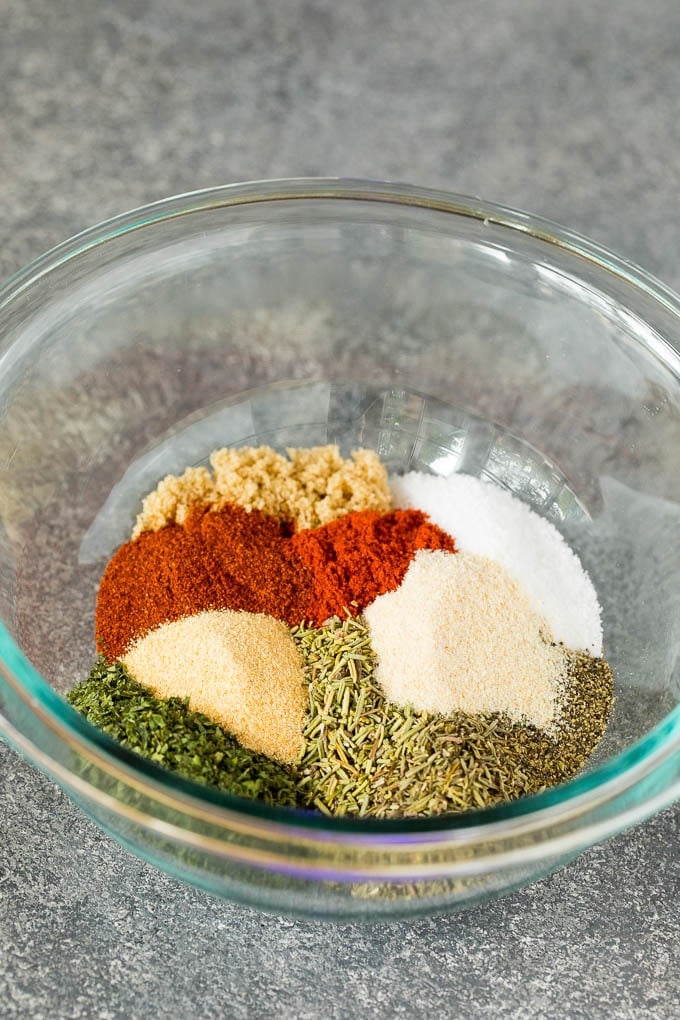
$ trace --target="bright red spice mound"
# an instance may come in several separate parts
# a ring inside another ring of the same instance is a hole
[[[420,549],[442,549],[455,552],[453,539],[430,521],[420,510],[399,510],[387,513],[366,510],[350,513],[322,527],[298,532],[289,539],[289,546],[313,578],[313,589],[305,618],[318,626],[333,615],[344,615],[345,608],[354,614],[360,612],[379,595],[396,589],[401,583],[415,552]]]
[[[218,511],[196,508],[183,526],[172,524],[156,532],[146,532],[117,550],[106,568],[99,590],[96,614],[96,637],[98,649],[110,659],[120,658],[135,638],[164,623],[208,609],[226,608],[266,613],[293,625],[305,620],[319,625],[333,615],[343,615],[346,609],[357,614],[382,593],[398,588],[417,549],[442,549],[455,552],[454,541],[418,510],[399,510],[384,514],[374,511],[352,512],[322,527],[290,534],[291,527],[261,513],[230,505]]]

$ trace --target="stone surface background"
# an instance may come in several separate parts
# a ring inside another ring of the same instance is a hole
[[[109,4],[55,0],[2,0],[0,15],[0,275],[4,277],[61,239],[110,215],[169,194],[236,180],[322,174],[398,179],[483,196],[567,223],[680,288],[679,186],[680,182],[680,8],[675,0],[565,2],[464,0],[344,0],[197,0],[117,0]],[[272,917],[214,900],[143,865],[91,825],[57,788],[2,745],[0,749],[0,1016],[36,1018],[258,1017],[305,1018],[359,1016],[665,1018],[676,1015],[680,972],[679,861],[680,812],[677,807],[583,855],[556,875],[499,901],[449,917],[378,927],[331,926]]]

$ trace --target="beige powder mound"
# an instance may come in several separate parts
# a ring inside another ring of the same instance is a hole
[[[418,551],[399,589],[378,597],[365,611],[372,644],[378,658],[377,678],[390,702],[435,713],[470,712],[504,712],[514,721],[533,724],[546,732],[553,730],[558,719],[561,694],[568,667],[567,652],[563,646],[550,644],[551,636],[547,623],[533,608],[523,590],[496,561],[472,554],[437,551]]]
[[[213,474],[206,467],[189,468],[180,476],[167,475],[145,499],[132,534],[133,539],[145,531],[156,531],[170,523],[182,524],[193,506],[212,504],[216,510],[228,503],[233,503],[271,515],[281,520],[292,520],[298,529],[318,527],[352,511],[363,510],[389,511],[392,505],[387,473],[375,452],[367,449],[355,450],[348,459],[341,456],[336,445],[289,450],[285,456],[268,447],[223,448],[212,453],[210,458]]]
[[[270,616],[230,610],[204,612],[162,625],[135,642],[126,653],[123,662],[133,677],[160,697],[188,697],[191,709],[202,712],[234,735],[242,745],[284,763],[294,763],[303,747],[302,731],[308,703],[308,695],[300,655],[287,627]]]

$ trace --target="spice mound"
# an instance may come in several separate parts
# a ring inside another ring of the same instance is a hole
[[[193,710],[202,712],[233,734],[243,746],[282,762],[295,761],[302,747],[302,733],[306,704],[301,658],[286,626],[270,616],[229,610],[204,612],[162,625],[135,642],[126,653],[123,662],[129,673],[149,690],[161,697],[187,697]]]
[[[210,468],[190,467],[180,476],[168,476],[146,497],[129,541],[114,553],[101,579],[96,608],[96,644],[100,656],[87,679],[73,690],[69,699],[90,720],[139,753],[192,779],[244,796],[325,813],[381,817],[422,816],[483,807],[525,795],[572,777],[584,764],[604,733],[613,697],[613,676],[603,658],[599,602],[589,577],[556,528],[498,486],[460,475],[443,478],[417,473],[390,479],[374,451],[357,450],[345,459],[335,446],[279,451],[266,447],[215,450]]]
[[[566,665],[565,648],[553,644],[547,624],[533,609],[524,593],[498,563],[474,554],[418,551],[399,589],[378,597],[365,612],[378,662],[377,678],[389,699],[397,704],[446,715],[454,711],[480,712],[503,711],[512,721],[526,721],[548,732],[554,724]]]

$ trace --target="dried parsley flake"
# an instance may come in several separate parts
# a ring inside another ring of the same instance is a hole
[[[206,716],[189,708],[186,699],[176,698],[160,699],[132,678],[120,662],[109,664],[101,657],[93,667],[87,679],[70,692],[68,699],[89,721],[135,752],[188,778],[223,789],[240,796],[261,799],[270,804],[292,805],[296,803],[295,781],[290,770],[265,756],[243,748],[238,741]]]

